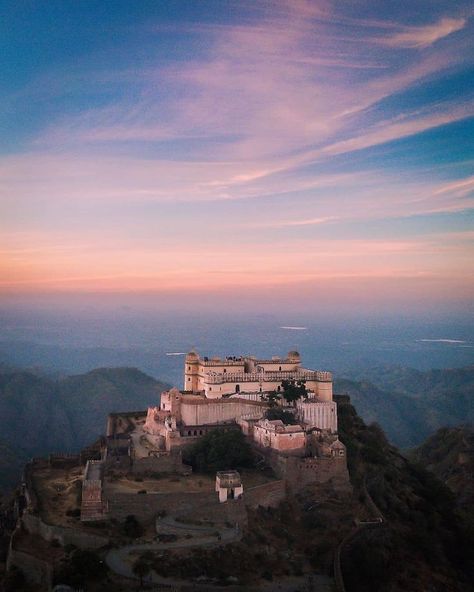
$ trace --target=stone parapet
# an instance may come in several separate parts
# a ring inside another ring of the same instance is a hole
[[[332,373],[324,371],[307,371],[275,371],[255,372],[209,373],[205,378],[206,384],[222,384],[230,382],[242,383],[243,382],[271,382],[287,380],[299,380],[325,382],[332,382]]]

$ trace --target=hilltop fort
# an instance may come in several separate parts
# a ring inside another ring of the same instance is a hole
[[[113,542],[125,545],[124,533],[137,528],[141,532],[143,545],[159,545],[172,537],[175,547],[205,544],[238,541],[249,528],[249,514],[260,508],[276,508],[291,494],[301,492],[308,486],[322,489],[345,496],[351,489],[347,467],[345,446],[338,438],[337,407],[333,398],[331,373],[303,368],[299,353],[291,350],[285,358],[258,359],[251,356],[201,357],[194,350],[184,357],[184,389],[173,388],[160,394],[156,406],[108,415],[105,436],[78,455],[50,455],[49,459],[37,459],[26,467],[23,489],[26,507],[21,518],[22,528],[12,536],[9,565],[25,568],[29,579],[44,584],[50,581],[50,557],[41,560],[42,549],[37,549],[38,536],[63,546],[70,544],[82,549],[101,548]],[[203,438],[215,432],[228,435],[251,449],[256,467],[237,471],[235,466],[223,467],[212,475],[197,473],[183,459],[189,449]],[[113,552],[105,558],[114,571]],[[29,556],[35,556],[29,568]]]
[[[107,481],[97,476],[119,469],[137,474],[149,472],[185,472],[191,470],[182,463],[182,451],[213,430],[241,430],[251,444],[255,453],[263,462],[271,467],[286,489],[295,491],[311,483],[324,483],[330,480],[343,487],[348,484],[345,447],[337,437],[337,410],[332,391],[332,376],[330,372],[310,370],[302,367],[300,355],[294,351],[289,352],[286,358],[258,359],[254,357],[201,357],[194,350],[185,357],[183,390],[173,388],[161,394],[159,405],[149,407],[147,411],[115,414],[108,417],[106,440],[100,461],[91,463],[86,467],[81,520],[94,520],[107,516],[114,516],[114,496],[107,496]],[[300,396],[289,402],[285,398],[285,388],[301,388]],[[270,409],[281,411],[291,422],[267,418]],[[96,501],[95,507],[90,501],[93,497]]]

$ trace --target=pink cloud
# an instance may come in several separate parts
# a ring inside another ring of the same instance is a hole
[[[430,25],[418,26],[406,26],[399,32],[377,39],[378,42],[389,47],[408,48],[424,48],[453,33],[463,29],[467,23],[467,19],[463,18],[442,18],[436,23]]]

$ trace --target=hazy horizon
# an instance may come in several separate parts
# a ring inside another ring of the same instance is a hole
[[[345,374],[363,376],[364,372],[381,365],[400,365],[422,370],[467,366],[474,362],[474,323],[471,316],[465,313],[402,315],[393,310],[389,313],[332,314],[286,307],[269,311],[239,308],[237,312],[202,307],[199,301],[178,310],[161,306],[150,297],[144,304],[139,297],[109,301],[102,296],[94,298],[47,300],[28,305],[23,301],[0,305],[0,362],[20,367],[38,367],[48,372],[77,374],[104,366],[134,366],[155,377],[181,387],[184,354],[195,347],[202,355],[256,355],[260,357],[283,356],[290,350],[297,349],[302,355],[304,364],[309,367],[333,370],[338,377]]]

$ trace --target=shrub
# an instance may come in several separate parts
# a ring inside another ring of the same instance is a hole
[[[210,473],[214,473],[217,471],[253,466],[253,456],[250,446],[242,432],[235,430],[228,431],[222,430],[215,430],[207,434],[185,452],[185,462],[192,465],[194,470]]]
[[[128,515],[125,520],[122,526],[122,531],[125,536],[132,538],[136,538],[140,537],[143,533],[143,529],[134,515]]]
[[[268,410],[265,415],[268,420],[281,420],[284,424],[289,425],[294,425],[298,423],[293,413],[286,411],[280,407],[273,407]]]

